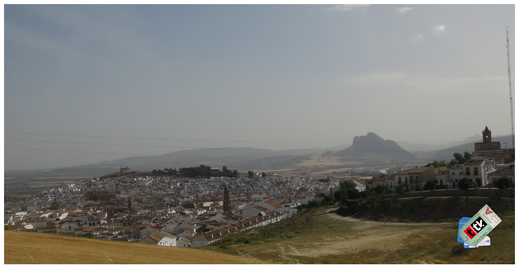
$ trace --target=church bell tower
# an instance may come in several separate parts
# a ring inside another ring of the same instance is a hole
[[[488,128],[487,125],[486,127],[482,133],[483,135],[483,143],[488,143],[492,142],[491,136],[491,132]]]

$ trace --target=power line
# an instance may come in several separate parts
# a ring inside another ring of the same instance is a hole
[[[200,150],[211,149],[209,148],[192,147],[172,146],[162,146],[146,145],[124,144],[102,143],[75,142],[62,141],[44,140],[22,139],[14,139],[6,138],[5,141],[24,141],[35,142],[58,143],[71,144],[94,145],[115,146],[138,147],[161,148],[166,148],[170,149],[172,148],[189,149]],[[323,149],[312,149],[306,148],[304,149],[278,150],[279,151],[285,151],[283,152],[292,151],[326,151]],[[267,149],[247,148],[247,150],[252,150],[264,151]]]
[[[89,151],[73,150],[53,149],[45,149],[33,148],[13,147],[5,147],[5,149],[11,149],[30,150],[50,151],[70,152],[89,153],[108,154],[128,155],[145,156],[149,156],[149,154],[145,154],[127,153],[121,153],[105,152]]]
[[[486,92],[489,85],[489,81],[487,81],[487,83],[483,91],[480,92],[478,104],[476,105],[474,110],[472,114],[468,124],[462,136],[463,137],[465,136],[466,132],[472,123],[474,116],[478,110],[480,104],[484,94]],[[492,71],[492,73],[494,73],[497,67],[498,63],[503,55],[503,53],[501,53],[499,57],[496,61],[494,67]]]
[[[152,140],[175,141],[186,141],[191,142],[195,141],[200,142],[234,142],[234,143],[238,142],[261,143],[345,143],[343,142],[308,142],[302,141],[298,142],[292,141],[256,141],[252,140],[248,141],[244,140],[226,140],[204,139],[187,139],[165,138],[139,137],[131,137],[109,136],[82,135],[64,134],[41,133],[25,132],[19,132],[5,131],[5,133],[31,134],[38,135],[64,136],[75,137],[103,138],[125,139],[144,140]]]
[[[106,136],[86,135],[64,134],[47,133],[25,132],[6,131],[3,133],[22,134],[41,135],[58,136],[75,137],[98,138],[128,139],[139,140],[157,140],[168,141],[207,142],[222,142],[245,143],[303,143],[309,144],[312,143],[318,143],[341,144],[348,144],[348,142],[340,141],[279,141],[257,140],[226,140],[204,139],[185,139],[169,138],[137,137]],[[463,142],[462,140],[456,141],[445,141],[447,140],[437,141],[432,140],[430,141],[393,141],[399,143],[444,143]],[[373,143],[371,142],[357,142],[360,143]],[[372,142],[375,143],[380,143],[378,142]]]
[[[507,100],[505,104],[502,106],[496,114],[490,121],[489,123],[493,123],[493,122],[498,115],[501,114],[501,113],[504,109],[505,106],[509,104],[510,100]]]
[[[46,140],[41,140],[21,139],[11,139],[7,138],[4,140],[13,141],[20,141],[41,142],[56,143],[73,144],[94,145],[118,146],[142,147],[161,148],[171,148],[192,149],[198,149],[195,147],[189,147],[173,146],[169,146],[139,145],[123,144],[97,143],[77,142],[58,141]]]
[[[55,149],[50,149],[18,147],[4,147],[4,149],[8,149],[31,150],[46,151],[69,152],[87,153],[104,154],[128,155],[143,156],[172,156],[187,157],[210,158],[234,158],[243,159],[243,156],[239,157],[235,156],[215,156],[203,155],[181,154],[178,153],[156,154],[128,153],[129,152],[122,153],[118,152],[94,151],[75,150]],[[383,153],[400,152],[403,150],[387,150],[383,151],[377,151],[377,153]],[[269,156],[262,157],[254,157],[256,159],[279,157],[280,156]],[[257,150],[261,151],[261,150],[265,151],[265,149],[246,149],[249,150]],[[288,150],[280,150],[281,152]],[[200,150],[206,150],[205,148]],[[297,149],[292,151],[298,151]],[[303,155],[297,155],[300,156],[305,156]]]

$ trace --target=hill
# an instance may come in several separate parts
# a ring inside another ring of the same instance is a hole
[[[374,133],[370,132],[365,136],[356,136],[353,140],[353,145],[346,149],[334,153],[335,156],[340,156],[342,161],[414,161],[419,159],[416,156],[406,151],[395,142],[391,140],[385,140]]]
[[[211,148],[207,149],[183,150],[155,156],[136,156],[90,164],[79,166],[42,170],[18,171],[5,171],[5,178],[13,177],[17,179],[32,179],[38,177],[61,177],[68,177],[101,176],[119,171],[120,167],[129,167],[133,170],[138,171],[150,171],[154,169],[174,168],[198,166],[201,164],[220,168],[226,165],[277,156],[276,151],[252,148]],[[241,169],[234,167],[232,169]]]
[[[198,249],[186,248],[164,247],[135,243],[104,241],[100,240],[70,237],[62,235],[8,231],[4,231],[4,264],[11,264],[244,264],[262,262],[255,259],[229,255],[216,252]]]
[[[431,152],[448,148],[454,147],[461,144],[468,143],[472,143],[477,142],[481,140],[481,135],[472,135],[474,136],[468,137],[462,141],[457,141],[439,144],[428,144],[418,143],[420,144],[409,142],[399,142],[398,144],[407,151],[414,154],[418,151],[423,152]]]
[[[452,214],[453,220],[440,223],[423,222],[417,223],[405,221],[401,222],[398,218],[390,218],[386,221],[377,221],[365,220],[348,216],[344,217],[335,213],[338,207],[323,207],[297,214],[287,220],[234,234],[210,245],[207,249],[234,255],[245,255],[260,259],[268,263],[319,264],[500,264],[504,263],[511,264],[515,262],[515,217],[513,204],[508,212],[498,214],[503,221],[490,234],[492,246],[475,249],[464,249],[456,239],[459,217],[473,214],[469,208],[463,212],[456,211]],[[449,198],[429,196],[422,200],[429,202],[436,202],[440,207],[445,201],[452,202]],[[471,201],[476,210],[480,209],[484,198],[471,197]],[[460,203],[464,205],[465,199],[459,198]],[[415,213],[427,210],[425,206]],[[410,202],[414,197],[408,197]]]
[[[421,159],[426,159],[431,161],[435,160],[439,161],[444,159],[447,163],[453,158],[453,154],[457,152],[459,153],[463,153],[466,151],[470,153],[474,152],[474,142],[481,142],[481,137],[477,140],[476,140],[451,147],[434,151],[417,151],[412,153]],[[512,146],[512,136],[501,136],[492,138],[493,141],[499,141],[501,144],[501,148],[510,147]]]

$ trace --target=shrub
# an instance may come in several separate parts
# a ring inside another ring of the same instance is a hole
[[[465,251],[465,250],[462,243],[456,243],[452,248],[452,255],[454,256],[458,256],[464,253]]]
[[[387,189],[387,187],[383,186],[378,186],[374,188],[374,191],[379,195],[385,194]]]
[[[313,200],[309,202],[307,208],[310,209],[316,208],[320,206],[320,202],[317,201],[317,200]]]
[[[437,183],[439,182],[435,179],[427,181],[424,187],[424,190],[435,190],[436,188],[436,183]]]
[[[359,191],[355,189],[353,190],[348,190],[347,193],[348,199],[360,199],[361,197],[361,195]]]
[[[502,190],[505,190],[509,188],[510,186],[510,180],[505,176],[503,176],[499,178],[494,182],[494,185],[498,188]]]
[[[89,233],[85,233],[80,236],[82,237],[92,239],[94,238],[94,235],[92,233],[88,232]]]
[[[405,188],[403,184],[399,184],[401,185],[396,186],[396,191],[399,195],[403,195],[405,192]]]
[[[347,204],[348,208],[348,212],[351,214],[354,214],[359,212],[361,208],[361,205],[359,200],[354,200],[356,201],[349,201]]]

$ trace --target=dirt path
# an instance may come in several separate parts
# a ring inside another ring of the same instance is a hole
[[[362,220],[349,217],[345,217],[335,214],[335,208],[331,208],[324,213],[317,216],[323,216],[346,224],[344,235],[327,238],[324,241],[316,243],[309,243],[301,242],[283,246],[287,254],[298,256],[307,256],[314,257],[324,255],[359,252],[365,250],[380,250],[385,251],[389,254],[393,251],[404,248],[409,240],[422,237],[421,233],[426,226],[431,226],[442,227],[458,223],[400,223],[369,221]]]

